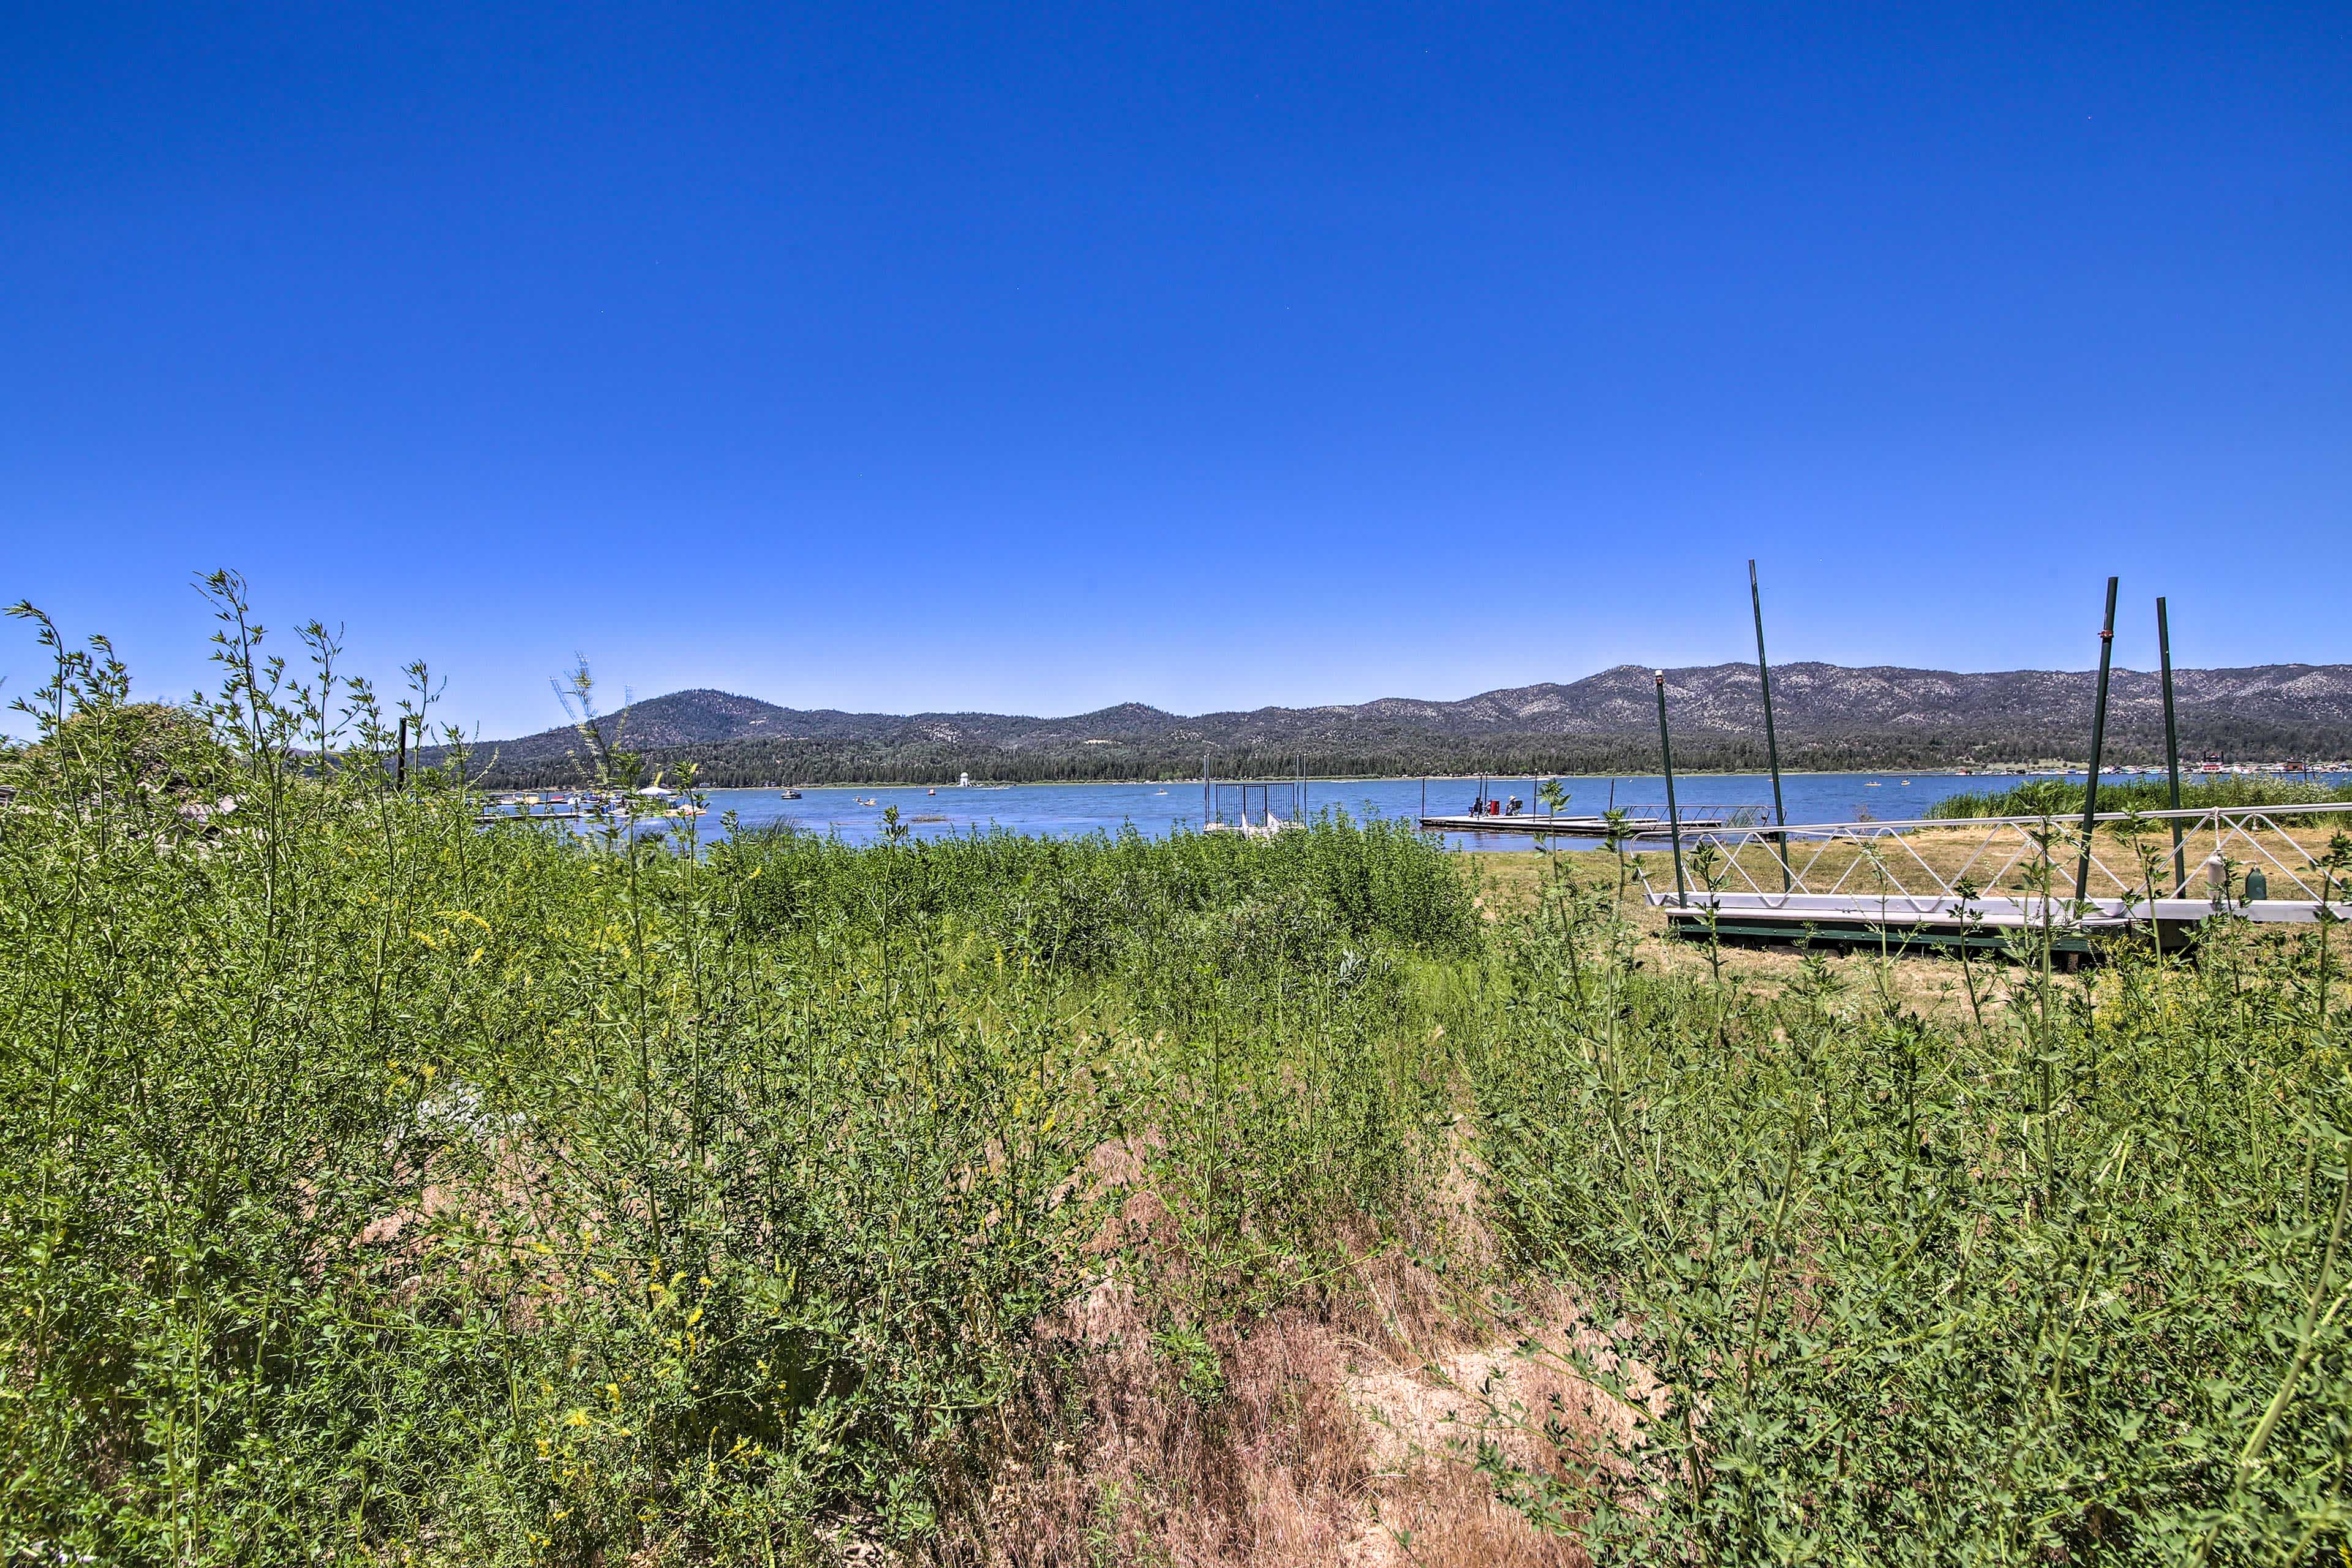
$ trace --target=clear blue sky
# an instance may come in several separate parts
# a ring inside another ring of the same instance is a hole
[[[216,564],[247,572],[274,623],[338,619],[375,669],[421,653],[453,677],[452,709],[496,735],[554,721],[546,679],[577,649],[640,695],[707,683],[800,706],[1072,711],[1129,698],[1179,710],[1465,694],[1610,666],[1747,657],[1744,561],[1762,559],[1778,657],[1986,668],[2089,665],[2103,575],[2125,576],[2124,661],[2151,663],[2150,597],[2170,593],[2183,663],[2352,660],[2352,7],[961,6],[706,5],[10,6],[0,25],[0,591],[118,637],[148,691],[183,692],[202,677],[206,618],[188,579]],[[7,696],[38,679],[22,628],[0,634]]]

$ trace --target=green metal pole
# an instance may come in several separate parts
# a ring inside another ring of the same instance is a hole
[[[2119,578],[2111,575],[2107,584],[2105,616],[2101,636],[2101,654],[2083,824],[2083,848],[2074,896],[2078,902],[2085,899],[2092,859],[2093,840],[2109,688],[2115,614]]]
[[[1666,711],[1664,670],[1655,673],[1656,696],[1671,841],[1675,877],[1678,907],[1687,908],[1687,897],[1680,837]]]
[[[1775,836],[1781,867],[1784,894],[1792,887],[1792,873],[1788,862],[1782,790],[1759,595],[1755,560],[1749,559],[1748,565],[1757,639],[1759,679],[1772,784],[1775,826],[1784,830]]]
[[[2177,731],[2173,673],[2169,652],[2167,599],[2161,595],[2156,600],[2162,684],[2162,698],[2167,749],[2169,808],[2177,812],[2182,807],[2179,758]],[[2185,896],[2186,878],[2182,824],[2177,816],[2170,821],[2176,897]]]
[[[398,744],[395,780],[395,789],[404,789],[408,751],[408,719],[404,716],[400,719],[398,729]]]

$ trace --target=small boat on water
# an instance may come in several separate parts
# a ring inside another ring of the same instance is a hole
[[[795,788],[786,787],[779,791],[779,798],[782,800],[798,800],[803,798],[801,792]]]

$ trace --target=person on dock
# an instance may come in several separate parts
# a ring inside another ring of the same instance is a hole
[[[1522,803],[1519,797],[1514,794],[1508,799],[1504,815],[1515,816],[1520,814],[1522,810]]]

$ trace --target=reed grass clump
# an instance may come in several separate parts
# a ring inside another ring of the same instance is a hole
[[[2181,809],[2310,805],[2352,801],[2352,786],[2263,774],[2198,775],[2183,783]],[[1926,816],[1939,819],[1998,816],[2064,816],[2082,813],[2086,789],[2082,782],[2051,778],[2028,780],[2003,790],[1962,792],[1943,798],[1927,808]],[[2168,808],[2169,786],[2164,780],[2102,780],[2098,800],[2101,812],[2145,812]]]
[[[1391,942],[1433,951],[1464,952],[1475,934],[1470,891],[1456,868],[1404,823],[1326,815],[1269,841],[1202,833],[1150,841],[1133,829],[1052,840],[995,830],[923,841],[891,858],[786,826],[741,834],[713,849],[714,863],[745,881],[740,917],[748,930],[771,934],[802,922],[833,923],[878,935],[887,921],[986,942],[1057,967],[1097,974],[1116,969],[1200,921],[1239,903],[1290,903],[1308,907],[1350,940]]]

